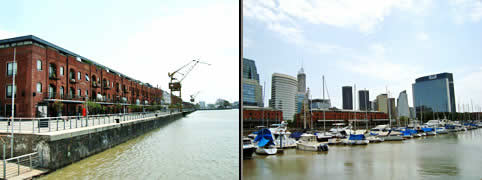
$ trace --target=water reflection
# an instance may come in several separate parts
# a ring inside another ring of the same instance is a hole
[[[383,180],[392,179],[482,179],[482,173],[479,165],[482,161],[482,129],[476,130],[412,139],[401,142],[386,142],[378,144],[371,144],[367,146],[330,146],[329,153],[322,153],[302,151],[294,149],[285,150],[284,154],[280,155],[264,157],[254,155],[253,160],[244,160],[243,175],[246,179],[356,179],[379,179]]]

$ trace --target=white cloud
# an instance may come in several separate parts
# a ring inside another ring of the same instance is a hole
[[[456,103],[459,104],[470,104],[471,99],[472,100],[474,105],[474,110],[476,104],[478,105],[482,105],[482,94],[479,93],[482,92],[482,85],[479,84],[481,83],[473,83],[475,82],[479,82],[482,78],[482,67],[480,67],[471,72],[467,72],[463,74],[454,74],[454,83]],[[461,112],[461,109],[456,110]]]
[[[417,39],[420,40],[425,41],[429,39],[429,38],[428,34],[424,32],[421,32],[417,34]]]
[[[450,3],[451,5],[455,23],[460,24],[467,22],[467,21],[472,22],[479,22],[482,18],[482,1],[478,0],[451,0]]]
[[[419,12],[430,4],[430,1],[395,0],[367,0],[363,1],[343,0],[328,0],[322,1],[300,0],[296,1],[286,0],[280,0],[279,7],[280,11],[292,16],[306,21],[312,24],[325,24],[343,28],[356,28],[361,32],[366,33],[370,33],[374,31],[376,26],[382,22],[383,22],[384,18],[390,14],[393,9],[412,9],[416,12]]]
[[[19,36],[18,34],[4,30],[1,30],[0,28],[0,39],[4,39],[11,38]]]
[[[104,64],[112,64],[112,68],[145,82],[160,86],[163,90],[168,90],[169,79],[167,73],[172,72],[192,60],[198,59],[212,64],[211,66],[199,65],[191,72],[183,82],[183,98],[187,100],[191,94],[201,91],[197,99],[213,103],[218,98],[223,98],[232,101],[238,101],[239,93],[239,36],[238,9],[235,3],[224,5],[210,5],[203,8],[185,9],[181,12],[156,18],[141,31],[132,36],[126,38],[126,46],[118,50],[118,54],[100,59],[115,60],[114,62],[108,62]]]

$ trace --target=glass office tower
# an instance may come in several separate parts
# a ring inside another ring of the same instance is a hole
[[[424,111],[445,112],[456,112],[456,108],[454,90],[454,86],[453,77],[452,73],[441,73],[438,74],[417,78],[415,83],[412,85],[413,91],[413,100],[414,106],[419,114],[422,106],[423,106]]]

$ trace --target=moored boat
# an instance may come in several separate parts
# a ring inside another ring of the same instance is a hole
[[[252,142],[253,141],[249,138],[244,137],[243,140],[243,159],[251,159],[252,157],[252,155],[256,150],[257,149]]]
[[[306,134],[306,133],[301,135],[300,139],[297,143],[297,149],[301,150],[310,151],[328,151],[328,146],[327,144],[318,142],[315,135],[311,134]]]

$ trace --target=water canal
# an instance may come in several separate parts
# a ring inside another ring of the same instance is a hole
[[[112,179],[238,179],[239,175],[239,143],[237,140],[239,136],[238,110],[221,110],[217,111],[197,111],[181,119],[172,122],[160,128],[112,148],[87,158],[42,177],[39,179]]]
[[[370,144],[366,146],[331,146],[328,153],[302,151],[294,149],[285,150],[283,154],[268,156],[254,155],[252,160],[243,160],[243,173],[244,179],[358,179],[385,180],[394,179],[482,179],[482,128],[465,132],[460,132],[421,138],[406,140],[402,142],[394,143],[385,142],[378,144]]]

